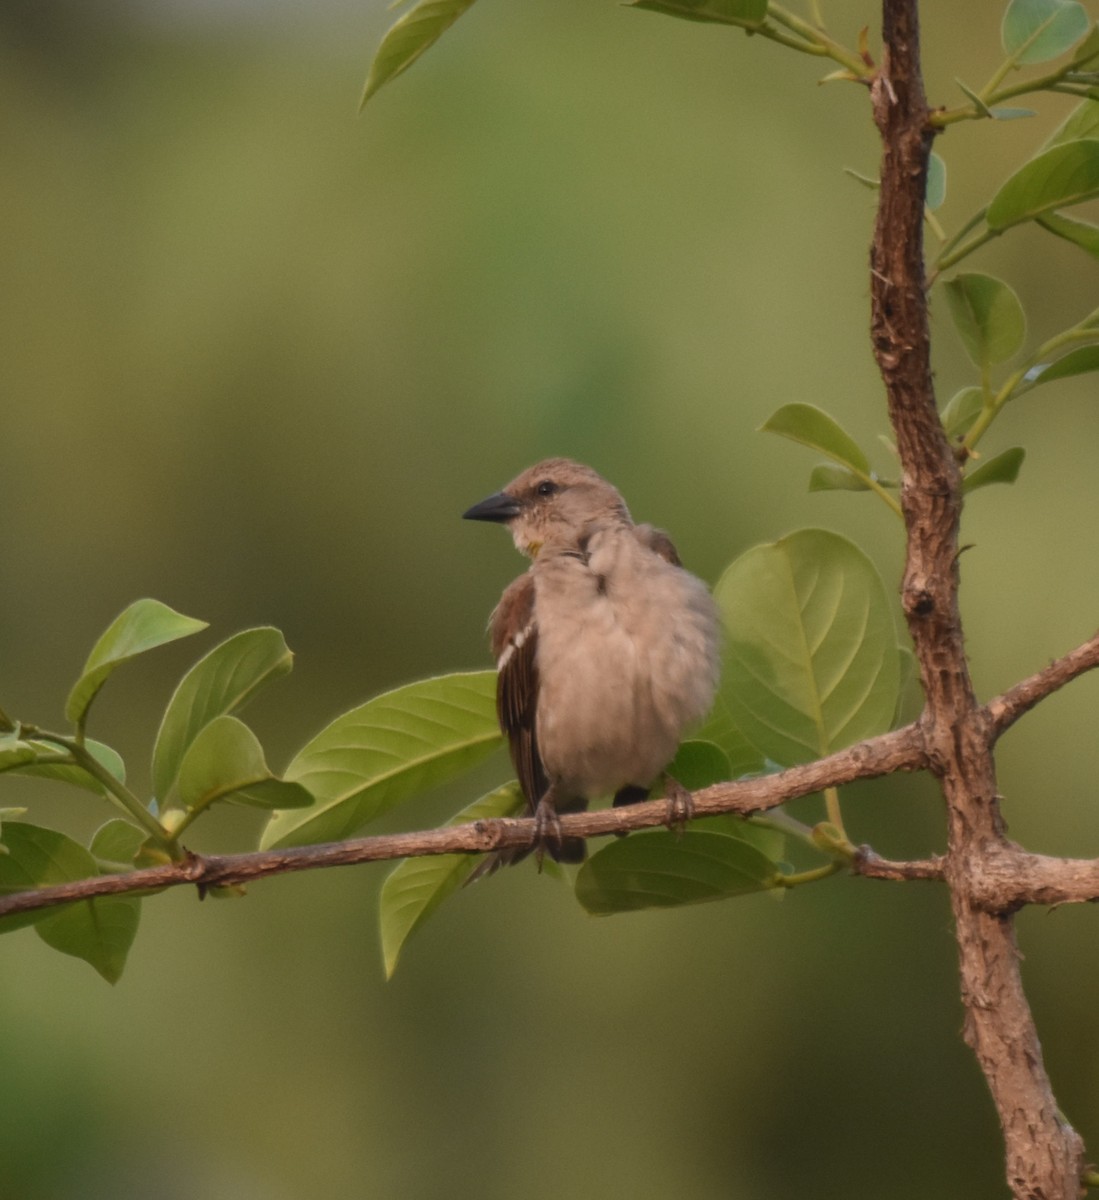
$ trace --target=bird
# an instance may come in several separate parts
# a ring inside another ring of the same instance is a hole
[[[496,711],[528,809],[536,823],[532,846],[496,851],[473,873],[476,878],[521,859],[535,849],[540,869],[544,850],[559,862],[582,862],[587,851],[584,838],[562,836],[558,814],[584,811],[591,800],[611,797],[615,806],[643,801],[673,758],[685,733],[709,714],[719,682],[720,620],[708,587],[684,568],[669,535],[649,524],[635,524],[620,492],[590,467],[566,458],[548,458],[525,470],[501,490],[468,509],[462,518],[506,525],[519,552],[531,559],[531,566],[507,587],[489,619],[489,641],[497,665]],[[666,776],[670,823],[682,824],[689,815],[689,794]]]

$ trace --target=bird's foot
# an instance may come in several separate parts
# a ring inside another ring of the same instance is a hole
[[[544,856],[547,849],[554,860],[559,859],[564,840],[561,830],[560,820],[552,800],[547,796],[543,796],[536,806],[533,816],[535,827],[533,844],[537,869],[541,873]]]
[[[686,788],[671,776],[665,776],[665,796],[667,807],[666,824],[669,829],[679,835],[683,833],[689,820],[694,817],[694,804],[692,795]]]
[[[555,862],[573,864],[584,862],[586,854],[586,843],[584,838],[563,836],[556,801],[551,792],[547,792],[537,804],[533,815],[535,830],[532,845],[540,873],[546,851]],[[565,801],[567,812],[582,811],[583,802]]]

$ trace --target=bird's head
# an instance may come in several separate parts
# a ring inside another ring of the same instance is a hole
[[[630,515],[619,492],[591,468],[565,458],[546,459],[524,471],[501,491],[487,498],[464,513],[464,519],[492,521],[508,525],[518,550],[533,558],[545,547],[566,551],[579,548],[599,529],[630,523]]]

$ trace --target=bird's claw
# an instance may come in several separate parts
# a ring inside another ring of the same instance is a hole
[[[694,804],[692,795],[685,787],[669,775],[666,779],[665,796],[667,806],[665,823],[669,829],[679,835],[683,833],[687,824],[694,817]]]
[[[541,873],[544,856],[547,848],[552,858],[558,859],[563,843],[563,837],[559,818],[553,804],[543,797],[536,806],[533,816],[535,827],[533,843],[538,872]]]

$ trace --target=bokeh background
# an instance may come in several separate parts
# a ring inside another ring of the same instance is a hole
[[[871,497],[806,494],[810,453],[754,431],[780,403],[811,400],[834,413],[889,466],[882,398],[867,342],[867,249],[874,197],[841,171],[876,172],[876,138],[862,88],[817,84],[822,64],[732,32],[586,0],[484,0],[359,119],[354,112],[370,55],[391,18],[381,1],[7,0],[0,10],[0,325],[2,577],[0,704],[19,718],[58,724],[66,690],[99,632],[131,600],[148,594],[212,623],[212,632],[128,666],[97,704],[94,733],[122,749],[141,789],[159,714],[179,673],[218,639],[253,624],[277,624],[298,654],[295,672],[249,712],[277,765],[333,716],[385,688],[436,672],[487,665],[486,613],[520,563],[501,531],[461,524],[459,513],[542,455],[565,453],[593,463],[622,488],[636,516],[671,528],[688,565],[710,581],[746,547],[810,523],[841,531],[867,548],[892,586],[901,563],[897,522]],[[978,1197],[1003,1195],[998,1130],[978,1072],[963,1044],[948,907],[941,889],[836,878],[775,903],[765,896],[674,913],[589,919],[560,884],[519,869],[461,894],[408,948],[394,981],[383,983],[376,925],[377,867],[268,881],[240,902],[198,902],[183,889],[148,902],[126,974],[115,989],[23,930],[0,944],[0,1193],[15,1200],[362,1197]],[[987,449],[1022,442],[1030,451],[1019,484],[977,493],[965,515],[964,604],[974,678],[987,697],[1089,636],[1096,626],[1097,408],[1088,378],[1045,388],[1004,416]],[[1001,786],[1012,833],[1036,850],[1099,854],[1094,776],[1097,680],[1081,680],[1014,729],[1001,745]],[[1060,1102],[1094,1147],[1099,1144],[1098,914],[1078,908],[1021,917],[1025,973]],[[1037,230],[1020,229],[972,262],[1010,280],[1027,303],[1033,338],[1046,337],[1099,303],[1094,262]],[[1052,97],[1035,121],[953,128],[938,144],[950,170],[945,225],[958,226],[1072,106]],[[958,104],[957,76],[978,87],[997,65],[999,5],[929,0],[923,14],[930,97]],[[851,833],[893,856],[941,848],[940,804],[927,780],[907,779],[850,789]],[[5,780],[2,800],[87,834],[107,808],[43,784]],[[397,812],[390,827],[431,826],[507,769],[498,759],[479,777]],[[947,322],[936,312],[937,378],[944,399],[972,378]],[[199,848],[247,848],[257,831],[250,814],[208,818]],[[871,5],[829,0],[829,24],[849,42],[877,17]]]

